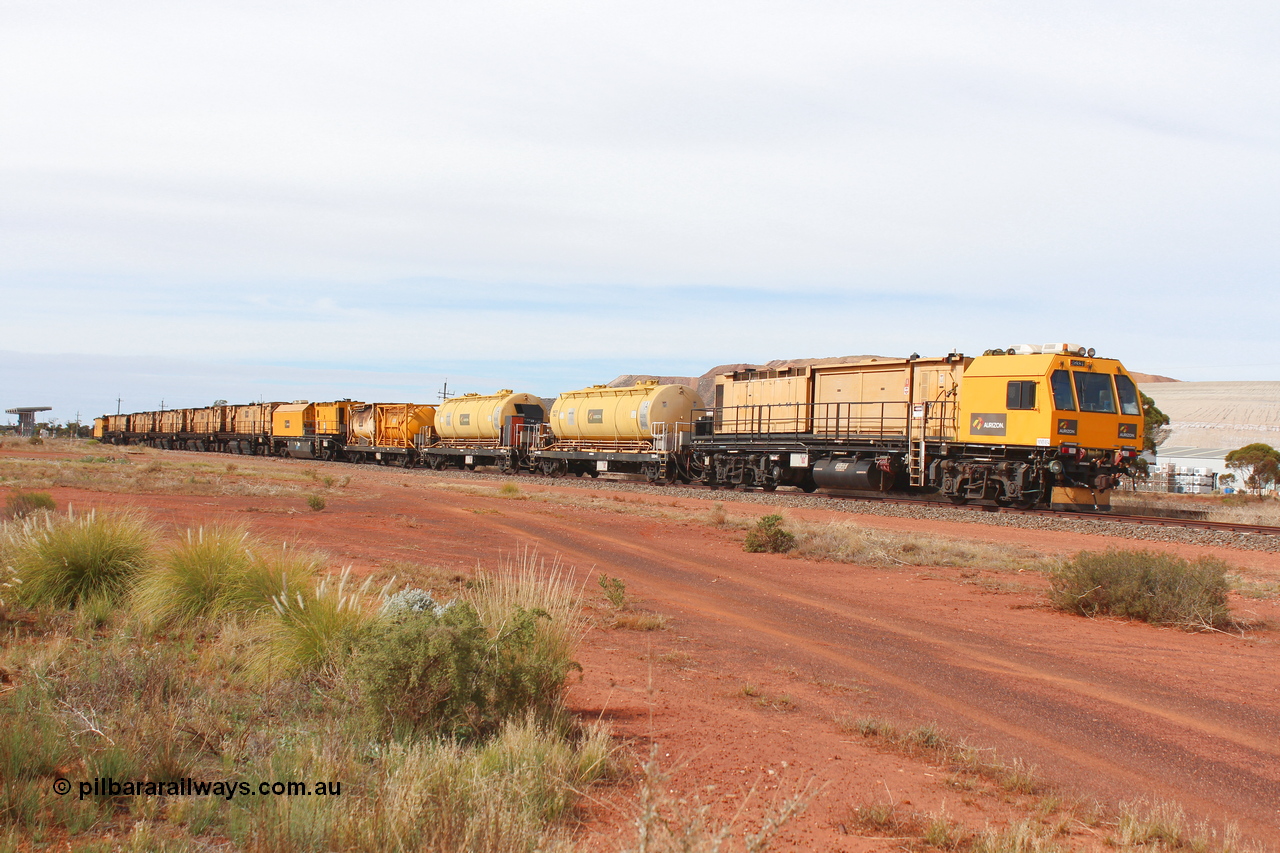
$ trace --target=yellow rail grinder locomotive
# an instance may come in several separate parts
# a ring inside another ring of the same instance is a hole
[[[852,364],[734,372],[716,378],[715,405],[701,414],[692,447],[702,480],[710,484],[752,485],[771,490],[781,485],[862,491],[937,490],[957,504],[977,499],[1024,507],[1048,505],[1064,509],[1105,509],[1118,476],[1126,474],[1141,448],[1143,423],[1137,387],[1119,362],[1074,345],[1050,344],[991,350],[976,359],[953,353],[939,358],[868,359]]]

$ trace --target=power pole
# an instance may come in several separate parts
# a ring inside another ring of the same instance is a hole
[[[117,400],[117,415],[121,414],[121,407],[122,399],[118,397]]]

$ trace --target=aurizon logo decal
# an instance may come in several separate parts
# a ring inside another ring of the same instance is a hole
[[[971,423],[971,433],[975,435],[994,436],[1005,436],[1007,416],[1002,413],[974,413]]]

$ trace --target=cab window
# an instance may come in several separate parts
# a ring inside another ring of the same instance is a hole
[[[1054,401],[1055,410],[1068,411],[1075,411],[1076,407],[1073,396],[1071,378],[1066,370],[1055,370],[1051,377],[1051,385]]]
[[[1115,396],[1112,387],[1111,377],[1107,374],[1079,372],[1074,372],[1075,386],[1081,412],[1116,414]]]
[[[1135,386],[1130,377],[1117,373],[1114,378],[1119,397],[1121,413],[1125,415],[1140,415],[1140,408],[1138,394]]]
[[[1006,408],[1011,410],[1016,409],[1035,409],[1036,381],[1013,380],[1008,382]]]

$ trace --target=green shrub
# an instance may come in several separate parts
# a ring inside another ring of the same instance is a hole
[[[557,712],[566,676],[578,664],[563,658],[546,658],[538,653],[538,621],[550,618],[545,612],[517,609],[492,633],[482,622],[476,608],[467,601],[439,610],[406,611],[373,627],[363,638],[352,668],[371,711],[384,727],[408,733],[471,738],[489,736],[507,721],[531,714],[549,720]]]
[[[52,511],[56,510],[56,505],[52,496],[44,492],[23,492],[19,491],[11,494],[6,501],[6,513],[11,518],[23,518],[37,511],[43,510]]]
[[[611,577],[601,573],[598,578],[598,583],[610,604],[616,610],[624,610],[627,606],[627,595],[625,583],[619,578]]]
[[[556,563],[549,569],[528,550],[492,573],[480,572],[467,598],[443,606],[419,591],[406,591],[388,599],[381,618],[363,637],[352,669],[371,711],[381,726],[407,733],[445,734],[463,738],[489,736],[507,721],[531,715],[541,722],[556,722],[562,711],[562,696],[569,673],[582,668],[573,660],[574,647],[585,627],[580,590]],[[401,606],[420,599],[422,606]]]
[[[493,642],[499,643],[511,669],[518,669],[529,685],[540,712],[558,707],[568,672],[582,669],[573,659],[577,643],[588,627],[582,604],[582,588],[556,561],[549,567],[530,549],[507,558],[496,572],[478,571],[467,596],[474,605]],[[534,629],[530,633],[517,632],[520,641],[501,644],[499,638],[507,631],[525,624],[526,618],[532,621]]]
[[[27,520],[12,546],[11,560],[19,581],[18,596],[29,605],[76,606],[84,599],[100,596],[117,601],[137,577],[153,564],[156,532],[142,516],[127,511],[62,517],[48,516]]]
[[[375,716],[384,726],[416,732],[455,734],[479,728],[485,705],[483,669],[489,639],[473,605],[462,603],[437,614],[430,610],[408,611],[375,625],[364,637],[353,663],[353,671],[362,688],[362,696]]]
[[[795,541],[794,535],[781,527],[783,520],[782,515],[772,514],[760,518],[755,528],[747,532],[744,544],[744,551],[753,552],[786,553],[794,547]]]
[[[1173,555],[1155,552],[1110,550],[1104,553],[1082,552],[1051,573],[1050,601],[1059,609],[1087,616],[1106,614],[1189,628],[1228,627],[1232,622],[1226,600],[1229,587],[1226,564],[1216,558],[1204,557],[1192,562]]]
[[[313,494],[308,496],[306,500],[309,508],[313,511],[321,511],[325,508],[326,504],[325,498],[318,494]]]

